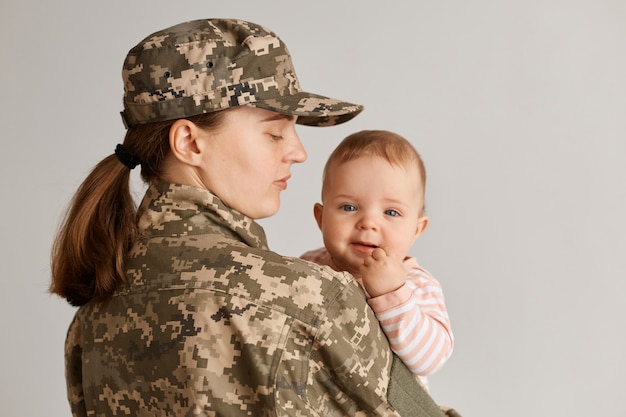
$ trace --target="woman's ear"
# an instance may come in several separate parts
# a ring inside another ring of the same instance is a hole
[[[314,216],[317,223],[319,229],[322,230],[323,207],[321,203],[315,203],[313,210],[314,212]]]
[[[202,161],[201,148],[198,142],[201,131],[194,123],[186,119],[178,119],[171,125],[169,132],[169,140],[171,153],[178,160],[191,166],[198,166]]]

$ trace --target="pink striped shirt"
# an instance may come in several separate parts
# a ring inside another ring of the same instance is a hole
[[[441,368],[451,355],[453,349],[454,341],[441,285],[429,272],[419,266],[415,258],[407,257],[404,262],[407,272],[406,284],[392,292],[375,297],[366,296],[388,339],[392,350],[420,380],[428,389],[427,376]],[[337,269],[325,247],[303,253],[301,258]],[[363,288],[361,278],[356,279]]]

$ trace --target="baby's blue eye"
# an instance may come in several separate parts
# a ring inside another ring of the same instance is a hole
[[[400,213],[398,211],[391,209],[387,210],[385,210],[385,214],[389,216],[394,217],[400,216]]]
[[[347,212],[356,211],[356,207],[354,205],[348,204],[344,204],[346,205],[342,205],[341,208],[344,211],[349,211]]]

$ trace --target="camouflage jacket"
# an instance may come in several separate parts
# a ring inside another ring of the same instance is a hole
[[[211,192],[188,186],[161,184],[149,188],[139,210],[139,224],[143,238],[131,249],[127,266],[128,287],[120,288],[109,301],[102,303],[89,302],[78,310],[69,328],[66,343],[66,369],[69,401],[74,416],[292,416],[399,415],[387,401],[392,355],[385,338],[359,287],[351,276],[295,258],[281,256],[268,249],[263,229],[251,219],[227,207]]]

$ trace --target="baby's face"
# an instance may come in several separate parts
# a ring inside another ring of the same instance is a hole
[[[387,253],[402,262],[417,237],[425,228],[427,221],[426,217],[420,217],[423,204],[423,189],[419,171],[416,165],[407,168],[393,165],[378,157],[363,157],[345,163],[333,164],[327,174],[327,180],[323,197],[323,207],[317,207],[315,211],[318,224],[323,234],[324,242],[337,267],[358,276],[358,271],[364,260],[377,247],[383,248]]]

